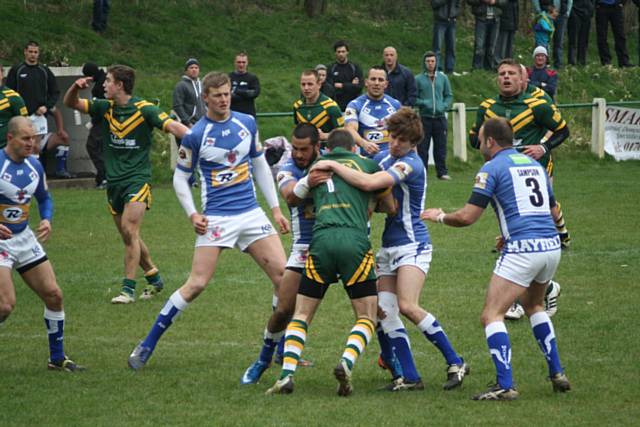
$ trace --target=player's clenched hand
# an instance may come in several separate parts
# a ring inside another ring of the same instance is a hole
[[[287,234],[290,230],[290,225],[288,220],[282,214],[280,209],[278,208],[273,208],[272,211],[274,218],[274,220],[278,226],[281,234]]]
[[[545,153],[545,148],[541,145],[532,145],[530,146],[526,146],[523,151],[523,153],[531,157],[536,160],[540,159]]]
[[[420,218],[424,220],[428,220],[433,222],[437,222],[437,219],[439,215],[444,213],[443,209],[437,208],[430,208],[428,209],[427,209],[421,213]]]
[[[85,77],[83,78],[78,79],[75,81],[75,85],[80,89],[83,89],[88,88],[91,83],[93,80],[93,78],[91,77]]]
[[[386,318],[387,316],[387,314],[378,304],[377,309],[377,314],[378,320],[382,320]]]
[[[192,224],[196,233],[200,235],[204,235],[205,234],[207,230],[208,222],[207,217],[203,215],[198,213],[193,213],[191,217]]]
[[[43,221],[42,219],[37,230],[37,237],[40,242],[46,242],[48,239],[50,235],[51,231],[51,225],[49,221],[45,219]]]
[[[323,183],[327,182],[332,176],[332,172],[325,171],[321,170],[312,170],[308,174],[307,182],[310,188],[312,188]]]
[[[379,148],[378,144],[375,143],[370,141],[365,141],[362,147],[369,154],[374,154],[378,153],[380,149]]]
[[[2,224],[0,224],[0,239],[3,240],[9,239],[12,237],[12,233],[10,229],[9,228]]]
[[[501,252],[504,247],[505,242],[503,237],[501,236],[496,236],[495,241],[496,239],[496,243],[495,247],[498,252]]]

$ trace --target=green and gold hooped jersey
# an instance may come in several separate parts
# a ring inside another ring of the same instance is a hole
[[[133,96],[126,105],[118,106],[111,100],[85,100],[85,112],[96,118],[102,118],[102,132],[105,143],[104,148],[106,173],[108,182],[119,182],[129,180],[133,178],[149,181],[151,176],[151,165],[149,155],[152,142],[152,131],[154,127],[163,130],[172,119],[153,104],[147,101]]]
[[[360,190],[348,184],[335,173],[328,182],[315,187],[312,191],[316,216],[313,231],[329,227],[346,227],[356,229],[366,234],[368,233],[368,209],[371,193]],[[374,173],[380,170],[378,164],[372,160],[341,148],[336,148],[330,152],[323,155],[320,159],[334,160],[347,166],[365,173]]]
[[[549,129],[555,132],[565,127],[566,123],[555,105],[548,102],[544,97],[536,98],[525,92],[513,100],[505,101],[499,97],[486,99],[480,104],[475,123],[470,132],[471,136],[475,136],[486,119],[497,117],[502,117],[510,121],[514,134],[513,146],[517,149],[530,145],[538,145]],[[548,151],[543,157],[538,160],[545,168],[551,157]]]
[[[9,120],[13,117],[18,116],[27,116],[28,114],[24,101],[18,93],[6,87],[2,86],[0,88],[0,148],[3,148],[7,142],[6,137]]]
[[[344,125],[344,119],[341,111],[337,103],[332,99],[321,93],[316,103],[310,105],[305,103],[305,98],[303,97],[297,100],[293,105],[294,119],[294,124],[305,123],[309,123],[313,125],[318,129],[324,132],[329,132]]]

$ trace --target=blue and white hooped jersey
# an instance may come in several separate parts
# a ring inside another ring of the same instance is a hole
[[[247,212],[258,207],[255,188],[252,178],[252,168],[251,159],[263,155],[263,150],[258,138],[258,133],[255,119],[249,115],[232,111],[230,117],[222,122],[216,122],[205,116],[198,121],[182,141],[179,149],[177,166],[180,170],[190,173],[197,169],[200,175],[201,185],[202,211],[204,215],[215,215],[222,216],[235,215]]]
[[[560,248],[560,240],[550,210],[554,196],[545,169],[535,160],[510,148],[498,152],[493,159],[485,163],[476,176],[473,192],[489,198],[497,216],[502,236],[505,241],[504,253],[533,252],[542,252]]]
[[[25,158],[23,162],[17,163],[10,159],[5,150],[0,150],[0,223],[9,228],[14,235],[26,229],[28,224],[30,206],[33,197],[37,198],[41,219],[51,220],[52,214],[52,202],[47,188],[44,170],[38,159],[33,156]]]
[[[315,222],[315,211],[312,197],[306,199],[300,204],[296,206],[289,206],[291,218],[292,236],[292,240],[293,244],[310,244],[312,235],[312,229]],[[290,157],[277,174],[277,183],[280,190],[292,181],[297,182],[306,175],[306,171],[298,167],[293,159]]]
[[[395,99],[385,94],[381,100],[374,100],[370,98],[365,94],[358,97],[350,102],[345,111],[345,125],[350,122],[358,122],[358,132],[363,139],[377,143],[381,151],[388,148],[389,137],[387,127],[386,119],[401,108],[401,103]]]
[[[430,236],[427,227],[420,217],[425,204],[427,184],[426,171],[423,163],[416,151],[412,150],[401,158],[394,158],[387,150],[376,155],[374,159],[380,166],[384,170],[394,178],[395,184],[392,190],[393,197],[397,200],[399,208],[395,216],[386,218],[382,241],[382,247],[391,247],[417,243],[426,248],[431,246]]]

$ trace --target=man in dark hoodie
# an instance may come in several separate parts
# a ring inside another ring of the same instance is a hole
[[[362,90],[364,83],[363,74],[361,69],[357,64],[350,61],[348,57],[349,53],[349,48],[345,41],[339,40],[333,46],[335,52],[336,62],[332,64],[329,70],[327,78],[333,85],[335,90],[335,100],[342,111],[345,111],[348,103],[359,96]]]
[[[199,78],[200,66],[198,60],[194,58],[189,58],[185,64],[185,72],[181,79],[176,85],[173,94],[173,109],[182,124],[190,128],[205,114],[205,108],[202,96],[202,85]],[[180,141],[176,140],[179,147]]]
[[[93,164],[96,169],[96,173],[95,180],[97,189],[102,189],[106,188],[106,178],[103,154],[102,125],[102,120],[91,117],[91,126],[86,144],[86,149]],[[88,62],[83,65],[82,72],[84,76],[92,78],[94,83],[91,93],[92,99],[105,99],[105,94],[103,85],[107,74],[93,62]]]

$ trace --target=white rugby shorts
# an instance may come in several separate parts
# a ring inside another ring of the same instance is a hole
[[[432,249],[431,245],[421,247],[417,242],[412,244],[390,247],[382,247],[378,252],[376,256],[376,274],[379,276],[396,276],[398,268],[402,266],[414,266],[422,270],[426,275],[429,270],[432,257]]]
[[[203,235],[198,235],[195,244],[196,247],[209,246],[231,248],[235,247],[244,252],[253,242],[277,233],[262,209],[258,207],[248,212],[236,215],[224,216],[207,216],[208,222],[207,232]]]
[[[305,265],[308,255],[309,244],[293,244],[292,247],[291,252],[286,265],[286,268],[298,268],[303,269]]]
[[[508,253],[502,254],[496,263],[494,274],[510,281],[524,287],[528,287],[534,281],[540,283],[546,283],[554,277],[561,258],[561,249],[556,249],[551,251],[541,252],[515,253]]]
[[[12,238],[4,240],[0,240],[0,267],[5,267],[11,269],[14,267],[20,271],[20,268],[28,265],[46,257],[46,253],[34,234],[28,226],[22,232],[15,234]]]

